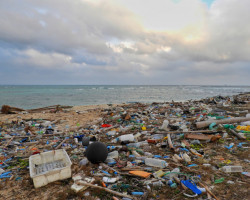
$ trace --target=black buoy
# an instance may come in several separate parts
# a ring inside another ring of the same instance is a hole
[[[91,144],[90,144],[87,149],[86,152],[86,156],[89,161],[94,164],[101,163],[99,162],[104,162],[106,159],[108,155],[108,151],[106,145],[100,142],[95,142]]]

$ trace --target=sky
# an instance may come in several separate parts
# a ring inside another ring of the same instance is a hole
[[[206,85],[250,85],[250,0],[73,0],[0,0],[0,84],[7,85],[18,84],[27,85],[54,84],[65,85],[69,84],[76,85]]]

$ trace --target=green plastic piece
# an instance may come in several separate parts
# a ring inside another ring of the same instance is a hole
[[[221,178],[214,181],[215,184],[224,182],[225,179],[223,178]]]
[[[230,124],[226,124],[222,126],[225,128],[228,129],[232,129],[236,128],[232,125]]]
[[[222,116],[216,116],[216,119],[224,119],[226,117]]]

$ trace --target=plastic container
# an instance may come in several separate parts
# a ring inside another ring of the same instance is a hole
[[[38,188],[47,185],[48,183],[69,178],[71,177],[71,166],[72,164],[69,157],[67,153],[64,149],[60,149],[58,150],[50,151],[39,154],[33,155],[29,157],[29,162],[30,176],[33,180],[33,181],[35,188]]]
[[[145,160],[145,164],[148,166],[163,168],[166,168],[164,167],[168,166],[167,162],[163,160],[151,158],[146,158]]]
[[[222,167],[222,169],[223,171],[228,173],[235,172],[243,172],[242,166],[226,166]]]
[[[135,139],[133,134],[127,134],[125,135],[121,135],[123,136],[118,137],[118,141],[122,141],[120,142],[124,141],[128,141],[133,142],[134,140]]]

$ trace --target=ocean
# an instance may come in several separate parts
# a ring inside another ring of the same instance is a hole
[[[220,95],[225,96],[229,96],[239,94],[239,93],[250,92],[250,86],[191,86],[187,85],[169,86],[161,85],[157,86],[135,85],[120,86],[116,85],[49,85],[43,86],[37,85],[21,86],[11,85],[13,86],[2,85],[0,88],[0,106],[6,104],[12,106],[26,109],[37,108],[59,104],[62,105],[86,105],[109,104],[130,103],[137,102],[148,103],[155,102],[182,101],[193,99],[198,99]]]

